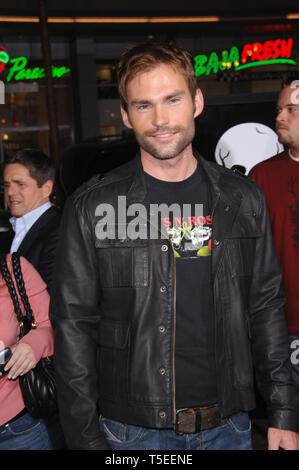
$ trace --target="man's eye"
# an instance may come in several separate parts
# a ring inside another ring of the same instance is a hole
[[[143,111],[148,109],[149,106],[146,104],[141,104],[143,105],[138,105],[137,108],[139,111]]]
[[[171,104],[175,104],[179,102],[180,100],[180,99],[176,97],[177,98],[171,98],[170,101]]]

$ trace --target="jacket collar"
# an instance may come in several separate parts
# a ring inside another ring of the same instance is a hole
[[[198,162],[207,178],[208,183],[210,190],[210,201],[211,213],[213,224],[213,239],[220,242],[224,237],[229,236],[232,231],[234,224],[242,202],[243,196],[241,181],[233,172],[222,167],[216,163],[205,160],[194,148],[194,154],[198,160]],[[135,157],[135,175],[131,186],[127,194],[127,204],[140,203],[147,205],[149,204],[143,168],[141,162],[140,153]]]
[[[127,203],[128,205],[136,203],[142,203],[147,204],[149,203],[146,186],[145,180],[145,176],[141,161],[140,153],[138,153],[134,159],[135,167],[135,176],[133,180],[132,184],[127,194]]]
[[[197,159],[207,178],[210,187],[212,212],[221,200],[221,204],[228,213],[232,208],[239,208],[241,202],[244,197],[240,188],[240,184],[235,183],[235,175],[226,173],[227,179],[224,174],[225,170],[216,163],[207,161],[194,149],[194,154]],[[135,163],[135,176],[127,195],[127,204],[138,203],[149,203],[146,186],[144,173],[141,161],[140,154],[137,154],[134,161]]]
[[[25,255],[27,252],[35,242],[39,234],[39,232],[44,226],[48,224],[50,219],[52,218],[55,213],[55,209],[51,206],[38,218],[26,234],[19,247],[17,251],[19,253],[23,255]]]

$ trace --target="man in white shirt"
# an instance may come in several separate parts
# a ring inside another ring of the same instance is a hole
[[[60,216],[52,206],[50,199],[53,188],[55,173],[54,165],[50,158],[40,151],[35,149],[25,149],[17,152],[6,160],[3,173],[5,200],[12,216],[10,220],[13,230],[11,234],[12,242],[8,251],[18,253],[28,259],[39,272],[49,288],[51,283],[52,269],[58,235]]]
[[[15,234],[10,250],[10,253],[16,252],[18,249],[22,241],[31,227],[42,214],[53,205],[48,201],[40,206],[21,217],[17,218],[18,217],[12,217],[9,219]]]

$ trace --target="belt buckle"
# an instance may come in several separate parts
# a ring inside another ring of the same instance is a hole
[[[175,432],[180,435],[185,434],[189,434],[198,432],[216,427],[221,424],[221,416],[219,411],[218,406],[206,406],[208,407],[192,408],[184,408],[176,411],[176,417]]]
[[[180,435],[185,434],[189,434],[197,432],[200,428],[201,422],[201,418],[200,414],[194,409],[188,409],[187,408],[183,409],[177,410],[176,415],[175,432]]]

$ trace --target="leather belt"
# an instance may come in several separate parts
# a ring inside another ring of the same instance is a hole
[[[180,409],[176,411],[176,419],[175,430],[177,434],[186,434],[199,432],[219,426],[221,423],[221,415],[217,404],[212,406],[190,408],[186,408]]]

